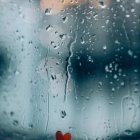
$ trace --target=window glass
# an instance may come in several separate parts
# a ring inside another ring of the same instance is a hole
[[[5,140],[69,140],[140,140],[140,59],[140,0],[47,0],[0,0],[0,93],[0,139]]]

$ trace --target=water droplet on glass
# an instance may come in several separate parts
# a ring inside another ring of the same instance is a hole
[[[51,8],[47,8],[45,11],[45,15],[52,15],[52,9]]]
[[[130,136],[133,134],[133,131],[129,129],[128,129],[124,131],[124,134]]]
[[[14,120],[13,123],[13,125],[17,126],[19,124],[18,120]]]
[[[61,118],[65,118],[66,117],[66,113],[65,110],[62,110],[61,113]]]
[[[32,129],[33,129],[33,124],[29,124],[29,128]]]
[[[10,113],[10,116],[14,116],[14,112],[12,110]]]
[[[48,25],[46,28],[46,31],[50,31],[53,27],[52,25]]]
[[[62,18],[64,24],[68,19],[68,18],[69,17],[65,16]]]

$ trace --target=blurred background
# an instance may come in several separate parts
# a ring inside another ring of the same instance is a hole
[[[72,140],[140,140],[140,63],[140,0],[80,0],[72,1],[66,0],[62,1],[46,0],[0,0],[0,92],[0,140],[55,140],[55,134],[58,130],[64,133],[69,132],[72,136]]]

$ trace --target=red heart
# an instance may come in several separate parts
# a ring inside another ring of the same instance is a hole
[[[71,140],[71,134],[69,133],[67,133],[63,135],[61,131],[57,131],[56,134],[56,140]]]
[[[66,133],[65,135],[64,133],[64,140],[71,140],[71,134],[70,133]]]

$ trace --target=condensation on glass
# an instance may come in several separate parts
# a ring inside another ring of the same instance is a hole
[[[60,130],[63,134],[70,133],[73,140],[98,140],[102,139],[109,140],[140,140],[140,60],[140,0],[61,0],[0,0],[0,139],[5,140],[47,140],[70,140],[70,138],[56,139],[56,132]]]

